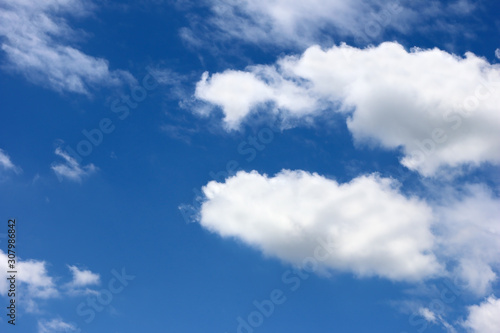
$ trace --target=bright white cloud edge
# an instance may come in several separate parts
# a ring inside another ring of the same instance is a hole
[[[224,123],[227,130],[235,130],[254,112],[263,110],[280,118],[286,126],[298,126],[311,117],[326,117],[333,112],[345,114],[348,128],[357,142],[374,142],[386,149],[402,150],[401,164],[426,176],[434,176],[444,169],[466,166],[478,166],[484,163],[500,164],[500,64],[491,64],[486,60],[468,52],[464,58],[436,49],[423,50],[415,48],[408,52],[399,43],[385,42],[376,47],[360,49],[343,44],[323,51],[319,46],[311,46],[300,56],[289,56],[279,59],[276,64],[251,66],[243,71],[229,70],[211,75],[205,73],[197,84],[195,94],[196,98],[221,108],[224,115]]]
[[[492,295],[483,302],[478,305],[473,305],[468,308],[469,312],[468,316],[463,325],[465,327],[472,333],[497,333],[500,328],[500,299],[499,299]]]
[[[352,273],[361,277],[377,276],[397,281],[421,281],[435,277],[456,276],[466,282],[464,288],[478,295],[488,292],[497,277],[495,272],[499,265],[500,252],[494,244],[499,244],[500,227],[497,222],[500,211],[500,201],[485,186],[473,185],[465,187],[460,195],[452,196],[439,203],[433,203],[414,197],[408,197],[399,192],[397,181],[373,175],[360,176],[347,183],[341,184],[317,174],[300,171],[284,170],[272,177],[254,172],[239,172],[222,183],[212,181],[202,188],[206,199],[200,208],[199,223],[205,228],[226,238],[233,238],[260,250],[266,255],[300,266],[305,258],[313,254],[320,237],[334,243],[333,253],[321,264],[324,269]]]

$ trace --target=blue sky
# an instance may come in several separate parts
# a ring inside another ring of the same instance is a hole
[[[335,0],[299,1],[157,0],[94,2],[85,0],[15,1],[0,0],[0,212],[0,274],[1,332],[263,332],[497,332],[500,328],[499,172],[500,156],[500,6],[494,1],[427,1]],[[7,220],[16,218],[18,268],[16,328],[7,321]]]

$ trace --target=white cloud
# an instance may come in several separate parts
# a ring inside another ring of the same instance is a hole
[[[15,270],[17,271],[16,277],[16,299],[20,299],[24,305],[23,309],[28,313],[35,314],[43,313],[43,307],[38,304],[42,301],[48,299],[92,295],[99,295],[98,291],[87,288],[87,286],[96,285],[100,283],[100,275],[87,270],[81,270],[75,266],[67,265],[72,274],[72,280],[68,283],[62,285],[56,282],[60,279],[50,275],[48,271],[49,264],[45,261],[31,259],[25,260],[17,259]],[[7,296],[10,286],[10,282],[8,279],[11,274],[6,272],[11,270],[8,266],[8,258],[7,254],[0,250],[0,296]],[[49,322],[41,321],[38,326],[47,330],[42,332],[57,332],[56,327],[65,328],[70,328],[63,325],[57,326],[58,322],[53,320]]]
[[[500,328],[500,300],[494,296],[490,296],[487,300],[478,305],[473,305],[468,308],[469,312],[468,318],[463,324],[470,332],[475,333],[497,333]]]
[[[500,249],[498,245],[500,241],[500,225],[497,220],[500,215],[500,201],[485,185],[470,185],[465,187],[459,197],[455,194],[447,192],[445,201],[435,207],[438,223],[434,231],[438,236],[440,247],[440,252],[443,257],[455,259],[458,265],[453,272],[457,275],[469,289],[480,295],[484,295],[491,289],[491,285],[497,278],[495,271],[500,265]]]
[[[224,237],[233,237],[261,250],[265,254],[298,265],[308,256],[312,255],[317,244],[317,239],[325,237],[335,244],[333,252],[323,263],[325,270],[336,270],[353,273],[359,276],[378,276],[396,280],[418,280],[441,274],[442,268],[432,253],[434,238],[430,230],[432,219],[431,209],[423,202],[413,198],[407,198],[398,192],[394,181],[373,176],[359,177],[346,184],[341,184],[321,176],[301,171],[283,171],[272,178],[253,172],[241,172],[224,183],[210,182],[203,189],[206,199],[200,210],[200,225]]]
[[[19,275],[19,280],[27,284],[28,288],[29,295],[33,297],[42,298],[48,298],[56,296],[58,293],[52,277],[49,276],[46,268],[46,264],[44,261],[29,260],[25,261],[21,261],[18,265]]]
[[[67,178],[73,181],[81,182],[83,178],[88,176],[95,172],[97,169],[94,164],[91,163],[82,167],[73,157],[69,156],[66,152],[59,148],[56,147],[55,154],[61,157],[65,160],[65,163],[52,163],[51,169],[55,172],[58,177],[62,177]]]
[[[429,308],[424,307],[420,307],[418,311],[419,314],[427,321],[434,324],[441,324],[447,332],[451,333],[455,333],[456,332],[455,328],[446,321],[443,317],[443,316],[430,310]]]
[[[497,48],[495,51],[495,55],[499,60],[500,58],[500,48]]]
[[[462,32],[461,26],[455,23],[458,16],[467,15],[476,8],[469,0],[459,0],[443,4],[436,1],[432,2],[419,0],[409,1],[357,0],[313,0],[305,2],[298,0],[209,0],[205,2],[209,8],[204,10],[205,14],[202,18],[189,13],[190,27],[181,29],[180,36],[193,47],[213,47],[213,42],[218,40],[227,41],[235,41],[240,40],[262,46],[303,48],[317,43],[330,44],[333,38],[354,37],[356,41],[364,45],[381,40],[386,33],[428,33],[428,29],[452,34]]]
[[[3,169],[7,170],[16,168],[15,167],[14,165],[11,161],[9,156],[1,149],[0,150],[0,165]]]
[[[317,46],[310,47],[300,57],[292,56],[282,58],[274,65],[248,67],[245,71],[227,71],[209,76],[205,73],[197,85],[195,95],[199,99],[220,107],[224,114],[224,122],[228,130],[235,129],[252,113],[263,108],[273,115],[278,115],[286,122],[304,122],[309,117],[317,117],[335,111],[346,115],[349,129],[357,142],[373,141],[387,149],[403,149],[402,164],[429,177],[444,168],[500,162],[500,65],[491,64],[470,52],[462,58],[437,49],[426,50],[414,49],[408,53],[399,43],[387,42],[375,47],[360,49],[342,45],[323,50]]]
[[[432,322],[435,323],[436,321],[436,315],[432,311],[427,308],[421,308],[420,307],[419,312],[428,322]]]
[[[458,0],[450,3],[447,8],[448,10],[458,14],[469,14],[474,11],[477,7],[477,3],[473,2],[469,0]]]
[[[241,39],[254,43],[275,43],[288,45],[297,43],[303,45],[309,44],[310,40],[316,39],[321,29],[332,28],[337,28],[340,32],[348,34],[357,34],[365,28],[365,22],[358,20],[364,13],[374,12],[373,3],[378,1],[365,2],[357,0],[347,2],[338,0],[330,1],[317,0],[306,2],[293,0],[293,1],[276,0],[266,1],[262,0],[252,1],[238,1],[216,0],[211,2],[214,16],[212,21],[217,28],[225,33],[226,37]]]
[[[78,267],[69,265],[68,267],[72,273],[73,275],[73,281],[72,279],[71,285],[81,287],[89,285],[95,285],[100,283],[100,278],[99,274],[94,273],[89,270],[80,270]]]
[[[9,156],[4,150],[0,149],[0,172],[3,171],[15,171],[13,172],[18,173],[22,170],[19,167],[13,164]]]
[[[65,332],[70,332],[77,331],[77,327],[71,324],[65,322],[59,319],[53,319],[49,321],[43,320],[38,321],[38,333],[44,333]]]
[[[308,95],[303,89],[292,82],[286,80],[275,72],[264,67],[255,70],[260,70],[273,85],[269,85],[252,73],[237,71],[227,71],[221,74],[214,74],[208,80],[208,74],[204,73],[201,80],[197,83],[196,90],[196,98],[224,107],[224,121],[227,129],[229,130],[237,128],[241,122],[251,110],[255,110],[260,105],[267,102],[273,101],[279,109],[286,110],[297,116],[305,115],[309,113],[313,113],[317,107],[317,102],[313,97]]]
[[[90,1],[82,0],[58,0],[40,1],[30,0],[16,1],[0,0],[0,19],[3,23],[0,27],[0,36],[3,36],[1,48],[5,52],[9,67],[27,77],[30,81],[47,86],[57,91],[67,91],[77,93],[88,94],[90,88],[103,85],[107,86],[116,85],[122,82],[133,81],[133,77],[127,72],[118,70],[110,72],[107,60],[90,56],[69,45],[70,41],[75,40],[78,33],[67,24],[65,17],[70,16],[86,16],[95,8]]]
[[[17,281],[26,286],[28,292],[22,295],[28,299],[37,298],[49,298],[57,296],[59,293],[52,277],[47,274],[46,262],[34,260],[23,260],[18,262],[16,266],[18,273],[16,276]],[[6,294],[9,288],[9,282],[7,279],[8,275],[6,272],[9,270],[7,266],[8,260],[8,256],[0,249],[0,266],[2,278],[0,280],[0,294]]]
[[[497,280],[497,272],[500,265],[500,227],[497,220],[500,215],[500,200],[484,185],[475,184],[451,191],[443,191],[442,197],[426,201],[413,197],[407,197],[398,190],[396,181],[374,175],[360,176],[347,183],[341,184],[316,174],[312,174],[302,171],[284,171],[270,177],[254,172],[240,172],[221,183],[212,180],[202,189],[205,197],[199,212],[199,223],[205,228],[226,238],[234,238],[260,250],[266,255],[278,258],[298,266],[304,258],[313,254],[319,238],[323,237],[335,245],[333,252],[323,263],[323,268],[353,273],[360,276],[378,276],[394,280],[420,281],[432,277],[451,277],[460,284],[460,288],[478,295],[484,295],[491,290],[491,284]],[[444,319],[439,317],[441,325],[448,325]]]

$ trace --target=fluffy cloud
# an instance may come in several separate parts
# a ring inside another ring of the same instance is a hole
[[[52,277],[48,275],[46,262],[34,260],[26,260],[17,262],[17,270],[19,273],[17,276],[18,281],[25,285],[27,289],[27,293],[25,295],[27,299],[38,298],[48,298],[57,296],[59,294],[53,279]],[[6,294],[9,288],[9,282],[6,277],[8,269],[7,265],[8,257],[1,249],[0,252],[0,266],[2,279],[0,277],[0,294]]]
[[[93,7],[90,1],[82,0],[61,0],[38,1],[30,0],[16,1],[0,0],[0,19],[3,23],[0,27],[0,36],[4,37],[0,48],[5,52],[8,63],[12,69],[24,75],[33,82],[47,86],[57,91],[65,91],[88,94],[91,87],[104,85],[106,86],[119,84],[124,81],[132,81],[133,77],[126,71],[110,71],[107,60],[90,56],[69,45],[70,41],[76,38],[77,32],[70,27],[65,20],[65,16],[86,16],[92,11]]]
[[[265,76],[270,85],[253,73],[229,70],[221,74],[214,74],[209,78],[208,73],[204,73],[201,79],[197,84],[196,89],[196,97],[200,99],[222,107],[224,112],[224,122],[228,130],[236,129],[242,121],[251,111],[264,104],[272,101],[277,108],[273,111],[281,110],[285,110],[290,114],[298,117],[313,113],[319,108],[317,99],[309,95],[305,89],[292,82],[285,79],[276,72],[265,67],[254,68],[254,70]]]
[[[73,181],[80,182],[83,178],[88,176],[96,171],[97,169],[94,164],[91,163],[82,167],[73,157],[69,156],[66,152],[59,148],[56,147],[55,154],[61,157],[65,160],[65,163],[52,163],[51,169],[55,172],[59,179],[66,178]]]
[[[59,278],[49,275],[47,262],[33,259],[23,260],[18,259],[16,265],[17,274],[16,281],[17,295],[20,296],[26,312],[31,313],[40,313],[39,304],[41,300],[56,298],[82,296],[91,294],[98,295],[98,291],[92,290],[85,287],[100,284],[100,275],[87,270],[80,270],[77,266],[67,265],[72,274],[72,281],[61,285],[56,282]],[[0,250],[0,296],[6,296],[8,292],[10,283],[8,279],[8,258],[7,254]],[[49,322],[45,321],[38,322],[40,327],[47,329],[44,331],[40,328],[40,332],[51,332],[56,331],[57,320],[53,320]]]
[[[500,231],[498,221],[500,214],[500,200],[484,185],[468,185],[458,191],[444,191],[442,199],[429,201],[403,195],[399,190],[395,181],[373,175],[357,177],[348,183],[341,184],[316,174],[299,171],[284,171],[270,177],[254,172],[240,172],[223,183],[212,181],[202,188],[205,198],[199,212],[199,223],[205,228],[224,237],[237,239],[261,251],[265,254],[299,266],[303,263],[303,259],[314,254],[318,244],[328,243],[327,247],[332,253],[323,263],[322,268],[354,273],[359,276],[378,276],[394,280],[415,281],[437,276],[452,277],[461,281],[462,287],[478,295],[486,294],[497,277],[496,272],[500,266],[500,251],[497,245],[500,241]],[[439,318],[440,323],[448,325],[443,319]]]
[[[469,307],[469,314],[467,319],[463,324],[470,332],[477,333],[497,333],[500,327],[500,300],[493,296],[489,296],[487,300],[478,305],[474,305]]]
[[[99,274],[94,273],[89,270],[81,270],[77,267],[75,266],[68,266],[73,275],[73,280],[69,283],[73,286],[77,287],[81,287],[91,285],[95,285],[100,283],[100,278]]]
[[[89,270],[81,270],[75,266],[67,265],[72,274],[73,278],[71,282],[67,283],[64,287],[69,295],[74,296],[90,294],[99,294],[99,292],[95,290],[87,288],[89,286],[96,285],[100,285],[100,275]]]
[[[414,198],[408,198],[400,194],[392,180],[371,176],[359,177],[344,185],[318,175],[300,171],[283,171],[272,178],[253,172],[249,173],[241,172],[224,183],[210,182],[203,189],[206,199],[201,208],[200,221],[202,226],[224,237],[233,237],[261,250],[265,254],[299,265],[304,258],[313,254],[319,238],[323,238],[334,244],[331,255],[323,262],[325,270],[331,269],[354,273],[359,276],[378,276],[396,280],[416,280],[440,274],[442,269],[432,251],[434,242],[430,227],[432,219],[431,209],[424,203]]]
[[[414,48],[409,52],[396,42],[385,42],[376,47],[360,49],[342,45],[323,50],[317,46],[310,47],[300,56],[283,57],[274,65],[249,67],[244,71],[227,71],[209,76],[205,73],[197,85],[195,95],[199,99],[220,107],[224,114],[224,121],[228,130],[237,129],[249,114],[261,109],[281,117],[286,122],[299,123],[309,117],[317,117],[329,112],[341,112],[346,116],[349,129],[357,142],[374,142],[385,148],[403,151],[402,164],[427,176],[433,175],[442,168],[500,162],[500,65],[491,63],[469,52],[462,58],[438,49],[423,50]]]

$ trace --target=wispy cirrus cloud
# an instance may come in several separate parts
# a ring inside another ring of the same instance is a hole
[[[207,14],[202,18],[192,14],[188,16],[191,25],[180,30],[180,35],[186,42],[195,47],[210,47],[213,42],[241,41],[260,46],[304,48],[314,44],[331,44],[333,38],[353,38],[363,45],[380,41],[387,32],[406,34],[420,32],[426,33],[439,31],[451,34],[461,32],[463,27],[456,23],[456,17],[462,17],[474,11],[477,6],[469,0],[459,0],[446,2],[417,0],[411,1],[353,0],[349,1],[335,0],[315,0],[306,2],[298,0],[245,0],[241,1],[227,0],[208,0],[203,3],[206,7]]]
[[[240,40],[262,46],[270,45],[303,47],[330,38],[321,32],[327,29],[340,35],[359,36],[365,33],[367,17],[365,16],[368,12],[373,14],[381,11],[381,1],[365,1],[317,0],[308,2],[275,0],[271,1],[251,1],[211,0],[206,2],[210,13],[204,21],[191,15],[191,27],[182,29],[180,33],[181,37],[193,46],[204,46],[205,35],[210,35],[210,40]],[[396,12],[401,15],[402,8],[395,2],[390,4],[389,16],[393,16]],[[389,18],[392,27],[398,26],[396,18]]]
[[[81,166],[76,159],[72,157],[65,151],[58,147],[55,151],[55,154],[63,158],[65,162],[63,163],[58,163],[56,162],[52,164],[51,168],[56,174],[60,179],[66,178],[67,179],[78,182],[81,182],[83,178],[87,177],[97,171],[97,167],[91,163],[87,165]]]
[[[88,55],[71,45],[79,33],[68,24],[67,17],[84,17],[93,12],[95,6],[92,2],[85,0],[58,0],[40,1],[28,0],[16,1],[0,0],[0,19],[3,23],[0,27],[0,36],[2,36],[1,48],[5,55],[5,60],[4,68],[23,74],[30,81],[60,92],[64,91],[83,94],[89,94],[91,89],[96,87],[118,85],[124,82],[132,82],[134,79],[130,73],[120,70],[110,70],[107,60]]]
[[[417,313],[423,317],[427,322],[434,324],[438,324],[442,325],[446,332],[452,333],[456,333],[456,332],[455,328],[444,319],[441,313],[436,313],[431,310],[428,308],[424,307],[420,307],[416,313]]]
[[[60,319],[53,319],[51,320],[39,320],[38,323],[38,333],[45,333],[68,332],[74,332],[78,331],[78,329],[75,325],[68,323],[67,323]]]
[[[5,172],[10,172],[19,173],[23,170],[18,166],[17,166],[12,162],[10,157],[5,151],[0,148],[0,179],[2,178],[2,174]]]

